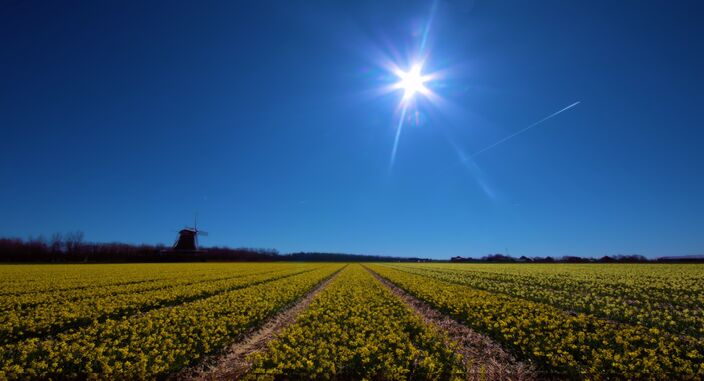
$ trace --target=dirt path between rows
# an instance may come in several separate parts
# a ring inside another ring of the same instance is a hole
[[[278,333],[286,327],[295,322],[299,314],[308,307],[314,297],[332,282],[344,268],[337,271],[287,308],[268,319],[262,324],[252,328],[248,331],[238,340],[220,354],[204,361],[198,366],[194,368],[189,368],[169,378],[173,381],[231,380],[241,378],[251,368],[251,363],[247,361],[247,357],[251,354],[265,350],[269,342],[276,337]]]
[[[437,327],[440,331],[448,334],[448,345],[456,342],[455,351],[463,356],[466,368],[468,380],[534,380],[539,378],[534,367],[523,362],[518,361],[498,344],[486,336],[476,332],[432,307],[426,303],[416,298],[365,266],[366,270],[403,301],[427,324]]]

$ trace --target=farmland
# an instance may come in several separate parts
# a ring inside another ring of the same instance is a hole
[[[182,376],[202,364],[227,361],[224,349],[235,346],[255,329],[309,295],[311,303],[260,348],[247,356],[249,378],[295,375],[309,378],[466,379],[496,378],[497,370],[521,378],[704,378],[704,265],[587,265],[421,264],[379,263],[374,264],[290,263],[200,263],[196,264],[13,265],[0,266],[0,379],[73,378],[115,378],[146,379]],[[420,305],[438,315],[432,320]]]
[[[380,274],[416,296],[480,332],[484,332],[521,357],[531,359],[542,369],[571,377],[609,375],[620,375],[632,378],[665,377],[704,378],[702,319],[704,268],[697,266],[662,265],[658,266],[609,265],[570,266],[538,265],[526,267],[501,265],[415,266],[377,266],[371,267]],[[660,316],[663,321],[654,320],[654,316]]]

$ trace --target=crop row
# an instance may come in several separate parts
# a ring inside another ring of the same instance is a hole
[[[140,315],[94,323],[71,332],[61,333],[52,338],[41,339],[33,338],[0,347],[0,378],[20,379],[55,378],[143,379],[159,377],[178,370],[223,347],[245,331],[249,327],[258,323],[295,300],[338,269],[340,265],[302,265],[310,270],[296,275],[222,293],[206,298],[168,308],[159,308]]]
[[[580,312],[615,321],[631,324],[641,324],[677,334],[689,335],[695,337],[704,337],[704,311],[701,307],[704,303],[690,300],[694,291],[685,296],[678,296],[675,292],[667,296],[648,287],[647,283],[650,278],[645,276],[637,283],[632,279],[627,286],[619,287],[613,283],[601,282],[598,278],[588,282],[564,274],[560,278],[524,275],[516,275],[478,271],[468,271],[457,268],[442,268],[399,265],[395,267],[401,270],[479,289],[508,295],[551,305],[567,311]],[[523,265],[528,274],[532,267]],[[690,289],[694,290],[698,285],[693,282]]]
[[[372,269],[408,292],[461,321],[471,328],[489,335],[524,358],[531,358],[544,370],[561,373],[570,377],[585,376],[591,378],[628,378],[632,379],[651,378],[667,379],[672,377],[698,379],[704,378],[704,341],[687,336],[673,335],[658,329],[637,325],[620,324],[584,314],[569,313],[549,305],[501,294],[492,293],[426,276],[419,275],[382,265],[373,265]]]
[[[126,285],[148,281],[174,279],[186,275],[192,275],[212,273],[219,273],[223,271],[213,264],[193,264],[193,269],[187,269],[177,264],[146,264],[134,265],[112,264],[83,264],[81,265],[7,265],[0,267],[0,297],[29,294],[52,293],[65,290],[91,289],[96,287]]]
[[[106,297],[99,293],[93,297],[85,297],[73,302],[59,302],[48,304],[43,304],[33,308],[5,311],[0,316],[0,345],[31,337],[40,337],[89,324],[95,321],[102,321],[108,318],[115,319],[141,312],[191,301],[235,289],[292,275],[304,270],[289,266],[286,270],[253,274],[207,282],[192,284],[183,284],[178,286],[125,294],[119,294]]]
[[[444,345],[444,337],[438,332],[426,325],[398,299],[358,264],[347,266],[329,286],[316,296],[307,310],[301,315],[296,323],[286,329],[270,344],[267,352],[253,355],[253,367],[247,377],[254,379],[272,379],[283,376],[306,379],[446,379],[460,378],[463,370],[460,356]]]
[[[704,300],[704,266],[694,265],[670,265],[600,264],[551,266],[542,264],[524,265],[463,264],[452,266],[445,264],[433,264],[424,267],[430,271],[452,271],[499,282],[516,283],[524,285],[538,285],[542,288],[575,291],[601,296],[610,296],[637,295],[639,300],[646,300],[650,302],[667,302],[681,306],[693,305],[700,306]],[[412,265],[408,267],[421,267]]]
[[[666,302],[680,306],[701,306],[704,301],[704,265],[688,265],[660,264],[655,266],[648,264],[599,264],[565,265],[558,266],[543,264],[532,264],[528,266],[521,264],[436,264],[414,265],[409,266],[434,270],[463,272],[478,277],[485,277],[494,281],[516,283],[529,285],[539,283],[541,288],[579,291],[601,296],[638,295],[638,299],[653,303]]]
[[[282,266],[267,268],[249,268],[245,266],[243,268],[239,268],[228,271],[198,272],[188,272],[183,270],[179,273],[172,274],[168,277],[153,278],[136,281],[126,281],[108,284],[98,284],[88,287],[62,288],[63,284],[56,281],[51,281],[56,285],[58,290],[35,293],[28,293],[0,296],[0,314],[9,310],[29,310],[40,305],[73,302],[83,299],[91,299],[109,297],[121,294],[128,294],[198,283],[215,281],[258,273],[271,272],[277,269],[285,269],[287,266]]]

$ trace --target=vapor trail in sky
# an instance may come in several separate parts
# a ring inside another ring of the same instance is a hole
[[[558,115],[559,114],[572,108],[579,104],[582,101],[578,101],[554,113],[549,115],[534,123],[490,145],[483,148],[476,152],[471,155],[471,157],[475,157],[480,154],[495,147],[500,144],[505,142],[518,135],[523,133],[532,128]]]

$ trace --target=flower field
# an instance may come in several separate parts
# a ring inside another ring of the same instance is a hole
[[[639,379],[704,379],[704,265],[499,264],[397,263],[360,264],[294,263],[190,263],[186,264],[45,265],[0,265],[0,379],[151,379],[168,377],[219,354],[270,318],[296,303],[329,278],[330,282],[310,296],[310,304],[261,349],[247,356],[252,365],[246,379],[277,379],[283,376],[326,379],[465,379],[467,366],[474,360],[461,356],[449,332],[428,322],[374,275],[382,277],[418,300],[482,335],[537,370],[534,378]]]
[[[272,342],[266,354],[255,357],[253,369],[250,374],[252,379],[261,379],[263,375],[286,375],[304,378],[387,379],[449,379],[458,378],[462,371],[461,359],[449,348],[445,347],[442,334],[425,325],[396,297],[359,265],[354,264],[345,269],[334,282],[318,296],[295,324],[284,331],[277,340]]]
[[[371,265],[373,270],[397,285],[476,330],[485,333],[523,358],[531,359],[545,372],[557,373],[569,377],[608,378],[612,377],[670,379],[704,379],[704,340],[702,336],[702,321],[704,267],[697,265],[481,265],[393,265]]]
[[[48,302],[40,290],[50,293],[53,289],[49,283],[61,283],[63,279],[26,279],[31,286],[29,295],[37,296],[37,304],[16,285],[17,279],[12,279],[10,287],[3,288],[2,305],[16,307],[3,310],[3,321],[15,321],[20,330],[5,329],[2,336],[4,344],[0,348],[0,378],[151,378],[176,371],[223,347],[248,328],[287,305],[339,269],[341,265],[319,264],[300,265],[294,264],[275,265],[182,264],[178,265],[119,265],[117,271],[123,271],[124,277],[111,277],[113,284],[106,280],[98,287],[90,287],[91,274],[84,283],[77,274],[66,275],[67,286],[58,287],[69,301]],[[56,316],[57,323],[66,322],[61,332],[47,336],[42,313],[37,325],[13,317],[24,313],[24,305],[42,311],[53,308],[61,313]],[[150,283],[147,290],[122,293],[119,288],[127,283],[131,287],[144,282]],[[155,281],[142,277],[163,267],[173,271]],[[141,294],[151,295],[161,294],[161,299],[170,301],[158,305]],[[117,294],[93,297],[90,292],[102,293],[105,289],[112,290]],[[64,266],[71,271],[83,271],[82,266]],[[13,304],[11,300],[18,297],[26,304]],[[183,286],[183,278],[192,278],[192,283]],[[101,311],[109,311],[106,318]],[[77,308],[73,314],[72,304]],[[22,339],[15,339],[21,333]]]

